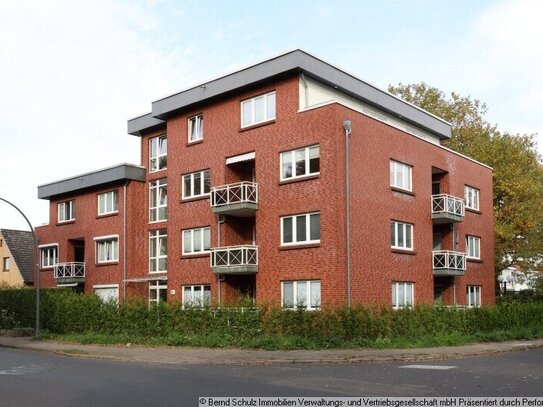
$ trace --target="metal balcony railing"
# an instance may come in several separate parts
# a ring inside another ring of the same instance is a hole
[[[466,254],[461,252],[442,250],[438,251],[432,251],[433,263],[433,269],[434,275],[463,275],[466,268]]]
[[[54,279],[68,279],[75,278],[79,279],[85,277],[85,262],[67,262],[65,263],[59,263],[54,266]]]
[[[210,263],[214,273],[225,274],[231,273],[235,274],[252,273],[256,273],[258,268],[258,247],[251,245],[242,245],[238,246],[232,246],[211,248]]]
[[[256,209],[256,205],[258,204],[258,187],[257,183],[244,181],[242,182],[215,187],[212,187],[210,191],[210,204],[213,210],[222,211],[220,210],[231,208],[235,210],[250,208]]]
[[[432,195],[432,214],[438,214],[442,213],[451,214],[456,216],[463,217],[465,212],[464,209],[464,200],[450,195],[444,194],[440,194],[438,195]]]

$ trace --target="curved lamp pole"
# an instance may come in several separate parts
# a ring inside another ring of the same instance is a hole
[[[31,230],[34,240],[36,261],[34,266],[35,268],[35,278],[36,300],[36,307],[35,330],[35,335],[39,337],[40,329],[40,277],[38,263],[39,265],[38,240],[35,231],[26,215],[13,203],[5,199],[0,197],[0,201],[2,201],[10,205],[18,211],[22,215],[29,226]]]

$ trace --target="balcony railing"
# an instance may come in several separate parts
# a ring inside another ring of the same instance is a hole
[[[65,263],[59,263],[54,266],[54,278],[57,279],[57,283],[67,283],[80,282],[84,281],[85,277],[85,262],[67,262]]]
[[[441,194],[437,195],[432,195],[432,218],[435,223],[444,223],[459,222],[463,221],[464,215],[464,200],[447,194]]]
[[[466,267],[466,254],[461,252],[450,251],[444,250],[438,251],[433,251],[433,276],[459,276],[464,275]]]
[[[252,274],[258,272],[258,247],[250,245],[242,245],[240,246],[234,246],[211,248],[211,253],[210,260],[212,271],[217,274]]]
[[[210,203],[213,213],[230,215],[243,217],[252,216],[258,207],[258,184],[244,181],[239,183],[225,185],[211,188]]]

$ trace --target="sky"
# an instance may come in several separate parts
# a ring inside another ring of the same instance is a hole
[[[49,222],[48,201],[37,199],[37,186],[125,162],[140,164],[140,139],[127,134],[126,125],[128,119],[150,112],[152,101],[294,49],[300,48],[367,82],[384,89],[391,85],[426,82],[448,94],[453,91],[486,103],[488,110],[486,119],[504,133],[537,134],[539,152],[543,152],[543,23],[543,0],[352,0],[267,1],[95,0],[0,0],[0,196],[18,206],[35,226]],[[0,228],[28,229],[23,217],[7,204],[0,202]]]

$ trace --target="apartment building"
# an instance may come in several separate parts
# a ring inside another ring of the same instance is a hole
[[[285,308],[302,307],[308,309],[349,304],[389,304],[395,307],[435,303],[475,306],[494,304],[492,169],[440,145],[451,136],[450,124],[298,49],[152,103],[151,112],[128,121],[128,133],[141,139],[141,165],[137,180],[129,181],[135,188],[130,211],[121,216],[135,233],[122,234],[121,221],[109,228],[99,227],[102,220],[97,214],[79,222],[78,214],[68,228],[59,218],[64,202],[87,200],[95,212],[100,194],[110,190],[99,185],[40,193],[42,198],[51,199],[51,218],[60,221],[48,227],[42,253],[47,253],[47,245],[58,244],[58,255],[67,254],[66,261],[74,260],[75,246],[95,247],[95,253],[85,248],[85,292],[113,281],[129,295],[146,295],[150,303],[161,301],[181,301],[187,304],[226,303],[245,295],[257,302],[281,303]],[[98,267],[100,236],[126,236],[126,261],[107,268]],[[59,284],[59,277],[50,273],[50,285]],[[71,250],[65,242],[67,237],[76,244]],[[53,269],[63,261],[50,260]],[[84,225],[85,234],[74,232]],[[120,185],[126,178],[112,180]]]

